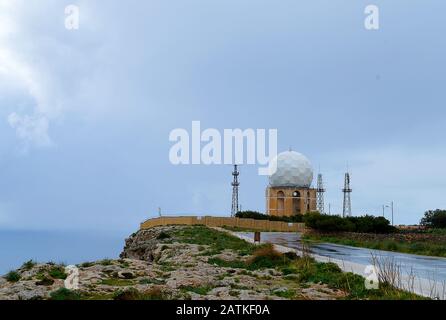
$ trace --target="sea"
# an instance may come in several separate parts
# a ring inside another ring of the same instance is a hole
[[[124,242],[129,233],[109,232],[77,231],[50,231],[0,230],[0,276],[11,270],[18,268],[25,262],[31,259],[38,262],[52,262],[68,264],[75,264],[109,258],[114,259],[118,258],[124,246]]]

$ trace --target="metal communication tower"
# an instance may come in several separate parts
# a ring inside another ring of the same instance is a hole
[[[350,176],[348,172],[345,174],[344,189],[342,189],[342,191],[344,193],[343,208],[343,217],[351,216],[352,215],[351,206],[351,194],[352,190],[350,187]]]
[[[317,190],[316,188],[317,194],[317,211],[318,209],[319,213],[323,214],[325,213],[324,202],[324,194],[325,190],[323,185],[323,181],[322,174],[318,174],[317,183]]]
[[[239,211],[238,194],[238,188],[240,184],[238,180],[239,172],[237,168],[237,165],[234,165],[234,170],[232,173],[233,178],[232,187],[233,187],[232,200],[231,217],[234,217],[237,212]]]

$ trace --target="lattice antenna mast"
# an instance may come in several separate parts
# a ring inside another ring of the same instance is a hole
[[[347,217],[352,215],[351,206],[351,194],[352,190],[350,186],[350,176],[349,172],[345,173],[344,189],[342,190],[344,194],[343,207],[343,217]]]
[[[317,209],[321,214],[325,214],[324,199],[324,195],[325,191],[323,183],[323,179],[322,174],[318,174],[317,183],[317,190],[316,188],[317,194]]]
[[[234,166],[234,170],[232,173],[233,178],[232,187],[233,187],[232,200],[231,217],[234,217],[235,215],[239,210],[239,200],[238,189],[240,184],[238,180],[239,172],[237,167],[239,166],[235,165]]]

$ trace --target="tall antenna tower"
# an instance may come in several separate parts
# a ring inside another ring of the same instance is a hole
[[[240,184],[238,180],[239,172],[237,166],[238,165],[234,165],[234,170],[232,173],[233,178],[232,187],[233,187],[232,200],[231,217],[234,217],[237,212],[239,211],[238,194],[238,188]]]
[[[321,214],[325,214],[324,201],[324,194],[325,190],[323,185],[323,181],[322,174],[318,174],[317,183],[317,190],[316,188],[317,194],[317,209]]]
[[[347,173],[345,173],[344,190],[343,188],[342,190],[344,194],[343,207],[343,217],[351,216],[352,215],[351,206],[351,194],[352,190],[350,187],[350,175],[347,171]]]

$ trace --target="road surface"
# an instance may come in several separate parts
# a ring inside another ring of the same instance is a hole
[[[408,289],[409,287],[418,294],[429,297],[446,298],[446,258],[433,257],[392,252],[341,245],[325,243],[313,243],[310,247],[310,251],[312,255],[316,260],[325,262],[330,261],[337,263],[344,271],[351,271],[364,276],[365,269],[368,265],[372,265],[372,254],[382,261],[392,261],[401,268],[403,288]],[[271,243],[300,251],[302,247],[299,233],[289,233],[261,232],[262,242]],[[238,232],[237,235],[246,238],[253,239],[253,232]],[[411,278],[410,273],[416,277],[413,286],[410,281]]]

